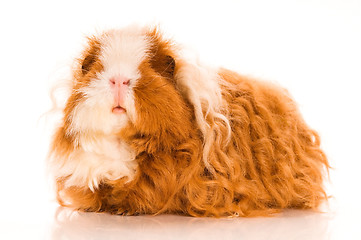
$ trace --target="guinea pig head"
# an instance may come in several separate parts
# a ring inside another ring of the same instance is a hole
[[[98,37],[89,38],[89,45],[79,60],[79,66],[75,72],[71,95],[68,99],[64,113],[65,130],[68,135],[94,135],[98,134],[117,135],[129,141],[136,136],[149,137],[169,145],[176,142],[181,138],[186,138],[185,123],[191,119],[190,108],[177,89],[176,71],[177,67],[176,57],[170,42],[163,39],[156,29],[152,30],[145,30],[134,27],[125,29],[108,31]]]

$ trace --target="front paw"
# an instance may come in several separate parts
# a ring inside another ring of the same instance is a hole
[[[141,215],[138,212],[129,210],[130,209],[126,210],[122,208],[118,208],[114,207],[108,211],[110,212],[110,213],[114,215],[125,216],[136,216]]]
[[[115,214],[117,215],[122,216],[130,216],[129,212],[126,210],[124,211],[119,211]]]

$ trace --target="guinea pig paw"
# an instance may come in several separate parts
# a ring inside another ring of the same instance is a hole
[[[119,209],[116,214],[116,215],[123,216],[136,216],[141,215],[137,212],[132,212],[127,210],[123,210]]]
[[[77,210],[81,212],[87,212],[85,213],[90,212],[95,212],[97,211],[90,207],[88,208],[78,208]]]
[[[107,209],[107,213],[108,212],[113,215],[126,216],[129,214],[129,211],[122,208],[117,207],[115,206],[111,206],[111,207]]]
[[[119,211],[117,214],[117,215],[122,216],[129,216],[130,215],[128,211],[126,210],[122,211]]]

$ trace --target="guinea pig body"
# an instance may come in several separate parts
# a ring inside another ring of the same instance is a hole
[[[329,167],[326,156],[321,149],[318,135],[306,125],[293,101],[285,90],[271,84],[247,78],[225,69],[208,68],[183,57],[172,42],[164,39],[157,29],[130,27],[125,29],[108,31],[99,36],[89,38],[89,45],[79,60],[79,66],[74,73],[71,92],[63,112],[64,116],[53,138],[49,155],[51,168],[57,184],[57,197],[60,204],[85,211],[108,212],[118,214],[149,214],[172,213],[196,216],[248,216],[267,215],[287,208],[316,209],[327,196],[323,188],[323,171]]]

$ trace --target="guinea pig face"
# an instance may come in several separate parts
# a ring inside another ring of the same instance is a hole
[[[81,66],[74,76],[73,92],[69,99],[65,110],[70,127],[69,131],[87,133],[92,132],[110,134],[119,131],[129,122],[144,125],[144,121],[157,122],[155,114],[163,114],[168,110],[162,110],[162,106],[171,104],[175,89],[170,79],[163,75],[175,68],[171,64],[174,60],[169,56],[159,56],[156,52],[160,46],[156,46],[151,36],[143,31],[136,29],[127,29],[109,31],[97,38],[90,38],[88,47],[80,61]],[[153,64],[158,55],[157,64]],[[158,64],[165,64],[164,69]],[[143,130],[149,131],[145,125]],[[159,98],[164,100],[155,100]]]

